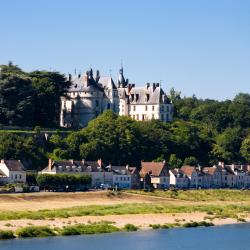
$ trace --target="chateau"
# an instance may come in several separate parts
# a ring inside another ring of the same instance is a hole
[[[86,72],[86,74],[82,76],[81,74],[73,76],[69,74],[69,80],[73,83],[66,96],[61,98],[61,104],[60,125],[63,127],[72,127],[76,128],[81,127],[85,127],[89,121],[95,118],[104,111],[110,109],[119,114],[129,116],[133,119],[142,121],[145,120],[158,119],[167,122],[172,120],[173,114],[173,106],[167,96],[158,83],[151,84],[147,83],[145,87],[136,87],[135,84],[130,84],[127,79],[125,80],[123,73],[123,68],[120,68],[119,75],[117,83],[115,84],[111,76],[100,76],[98,69],[94,77],[92,69]]]

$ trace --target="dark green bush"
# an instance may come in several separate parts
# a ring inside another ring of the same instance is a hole
[[[137,231],[138,229],[139,228],[132,224],[127,224],[124,226],[124,230],[127,231],[131,231],[129,232],[133,231]]]
[[[17,231],[16,233],[18,237],[26,238],[27,237],[40,237],[55,236],[55,232],[49,227],[45,226],[28,226],[30,227],[25,227],[18,230]]]
[[[0,230],[0,240],[8,239],[12,239],[15,238],[13,231],[9,230]]]
[[[214,224],[210,222],[202,221],[200,222],[190,222],[183,224],[183,227],[188,227],[186,228],[192,227],[196,227],[203,226],[207,227],[210,226],[214,226]]]
[[[91,184],[91,176],[86,174],[58,174],[54,175],[50,174],[39,174],[36,179],[38,185],[42,188],[49,190],[54,190],[52,191],[58,190],[73,191],[77,189],[85,189],[87,185]]]

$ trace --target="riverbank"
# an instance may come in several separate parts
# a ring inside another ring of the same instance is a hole
[[[98,223],[109,222],[118,230],[122,230],[127,224],[132,225],[140,230],[146,230],[151,228],[154,224],[156,229],[166,225],[184,226],[187,223],[199,222],[213,223],[213,225],[219,225],[232,224],[244,222],[250,222],[250,199],[249,192],[242,191],[220,190],[205,191],[182,191],[176,195],[175,191],[148,193],[131,193],[120,192],[116,193],[107,191],[79,193],[36,193],[30,194],[0,195],[0,230],[10,230],[15,232],[23,228],[32,226],[37,227],[47,227],[59,230],[70,226],[100,224]],[[185,196],[190,199],[188,195],[193,195],[192,200],[183,200]],[[229,198],[236,193],[237,200]],[[210,197],[207,202],[203,200],[206,195]],[[216,194],[215,198],[211,197],[212,191]]]

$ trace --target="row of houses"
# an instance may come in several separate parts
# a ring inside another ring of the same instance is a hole
[[[152,187],[160,189],[165,189],[171,187],[182,189],[186,189],[190,188],[194,189],[201,188],[250,188],[250,165],[225,165],[222,161],[212,167],[206,167],[184,166],[178,169],[169,169],[165,162],[146,162],[142,161],[140,169],[127,165],[119,166],[110,164],[106,166],[101,159],[94,161],[88,161],[84,160],[80,161],[71,160],[63,161],[53,161],[49,158],[48,166],[38,173],[41,174],[57,174],[61,173],[74,174],[87,174],[91,176],[91,188],[99,187],[102,185],[122,189],[132,189]],[[26,172],[21,162],[16,160],[0,160],[0,183],[26,183]]]
[[[173,187],[181,189],[194,188],[250,188],[250,165],[226,165],[220,161],[219,164],[212,167],[207,167],[183,166],[179,169],[169,169],[165,162],[146,162],[142,161],[140,169],[126,165],[127,166],[104,165],[101,160],[95,161],[76,161],[72,160],[68,161],[53,161],[49,160],[49,164],[41,173],[53,174],[62,173],[86,173],[90,175],[92,179],[92,188],[105,184],[112,187],[116,187],[121,189],[140,188],[146,188],[147,186],[151,186],[155,188],[163,189]]]

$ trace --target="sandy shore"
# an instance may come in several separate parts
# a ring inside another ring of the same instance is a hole
[[[116,227],[122,228],[126,224],[130,223],[138,227],[143,230],[148,229],[150,224],[156,224],[177,223],[183,224],[187,222],[199,222],[204,220],[204,217],[208,215],[205,213],[178,213],[174,214],[143,214],[121,215],[93,216],[87,216],[64,218],[58,218],[51,220],[48,219],[44,220],[36,220],[24,219],[18,220],[0,221],[0,229],[10,229],[15,230],[21,227],[32,226],[30,225],[40,226],[61,227],[80,223],[85,224],[96,222],[107,221],[113,222]],[[221,219],[216,218],[212,222],[216,225],[221,225],[238,223],[236,219],[229,218]],[[248,222],[250,222],[250,215],[245,215],[244,219]]]
[[[69,208],[77,206],[100,205],[112,205],[128,203],[138,203],[157,204],[162,203],[168,205],[184,206],[197,205],[209,205],[207,204],[220,205],[230,204],[239,205],[249,205],[249,201],[243,202],[218,201],[206,202],[196,202],[157,197],[139,195],[124,193],[120,195],[113,195],[105,191],[77,193],[50,193],[46,192],[27,194],[22,194],[0,195],[0,212],[3,213],[6,211],[35,211],[43,209],[52,209]],[[136,214],[93,216],[84,216],[65,218],[60,218],[40,220],[22,219],[18,220],[0,221],[0,229],[8,229],[15,230],[19,228],[34,225],[36,226],[47,225],[51,227],[62,227],[68,225],[73,225],[79,223],[87,224],[93,222],[110,221],[114,223],[117,227],[121,228],[126,224],[130,223],[142,229],[148,229],[150,224],[155,224],[178,223],[182,224],[188,222],[199,222],[206,219],[207,213],[197,212],[192,213],[160,214]],[[240,223],[235,219],[231,218],[219,219],[216,218],[211,221],[216,225]],[[244,214],[243,217],[247,222],[250,222],[250,214]],[[238,216],[241,217],[240,213]]]

